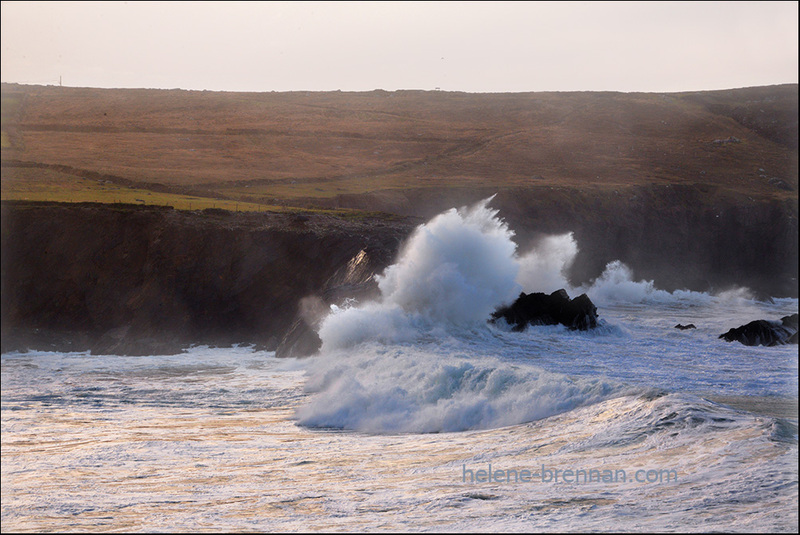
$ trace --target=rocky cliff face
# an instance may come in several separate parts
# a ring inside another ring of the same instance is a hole
[[[757,297],[798,296],[798,207],[796,201],[752,196],[694,184],[675,184],[627,188],[601,194],[590,191],[560,191],[541,199],[530,193],[518,192],[498,198],[498,206],[503,205],[511,223],[516,222],[521,243],[537,232],[573,231],[580,250],[570,273],[575,282],[582,282],[597,277],[609,261],[620,260],[632,268],[636,279],[654,280],[657,287],[668,290],[687,289],[702,291],[719,291],[737,287],[749,287]]]
[[[303,346],[303,354],[314,350],[315,340],[306,336],[329,304],[351,297],[365,298],[377,290],[370,278],[392,262],[402,242],[423,219],[416,217],[366,217],[355,221],[317,214],[235,213],[220,211],[186,212],[162,208],[122,205],[2,203],[2,351],[29,348],[140,354],[175,352],[190,344],[255,344],[267,348],[293,354],[293,345]],[[517,233],[516,240],[523,252],[538,235],[573,231],[580,251],[569,274],[575,285],[599,276],[608,261],[620,259],[631,267],[637,279],[653,280],[663,289],[721,290],[733,286],[748,286],[761,296],[797,296],[797,203],[771,199],[732,195],[691,186],[651,186],[601,194],[574,189],[504,190],[491,202]],[[489,193],[472,189],[446,198],[408,190],[402,194],[416,215],[430,215],[443,209],[470,203]],[[377,200],[360,199],[379,207]],[[284,339],[291,330],[297,336]]]
[[[375,219],[352,221],[321,215],[250,214],[213,211],[194,213],[163,209],[107,205],[16,205],[2,204],[2,351],[29,348],[53,348],[129,354],[178,351],[188,344],[212,344],[253,343],[273,350],[297,314],[301,298],[318,294],[328,280],[361,251],[368,250],[388,265],[403,238],[413,229],[415,221]]]
[[[427,218],[449,207],[469,204],[496,193],[492,203],[516,234],[515,240],[523,252],[542,235],[573,232],[580,250],[569,273],[572,284],[578,285],[598,277],[609,261],[620,260],[631,267],[637,279],[655,280],[656,286],[665,290],[686,289],[701,291],[718,291],[738,287],[748,287],[761,297],[798,296],[798,207],[796,199],[740,192],[711,185],[687,182],[676,184],[653,184],[612,189],[536,186],[498,189],[488,188],[450,189],[441,192],[431,188],[339,197],[331,206],[359,208],[368,207]]]

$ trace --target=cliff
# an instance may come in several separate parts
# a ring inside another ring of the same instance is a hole
[[[275,350],[285,333],[315,321],[302,306],[319,308],[350,297],[363,298],[375,290],[369,279],[392,262],[403,240],[423,219],[375,215],[349,219],[320,214],[240,213],[212,210],[189,212],[164,208],[114,204],[2,203],[2,350],[33,348],[136,354],[175,352],[190,344],[226,345],[243,342]],[[522,252],[542,234],[573,231],[580,250],[569,275],[575,285],[597,278],[607,262],[618,259],[631,266],[637,279],[654,280],[663,289],[723,290],[733,286],[747,286],[761,296],[797,296],[797,206],[791,203],[748,198],[674,186],[626,190],[606,196],[575,190],[500,192],[492,204],[510,224]],[[420,198],[418,209],[434,211],[444,200]],[[463,192],[465,203],[482,192]]]
[[[317,214],[234,213],[217,210],[185,212],[170,209],[121,205],[2,204],[2,351],[24,348],[74,350],[129,354],[176,352],[190,344],[230,345],[235,343],[254,344],[273,350],[297,313],[300,299],[318,293],[328,279],[363,250],[388,265],[402,238],[413,228],[414,220],[375,218],[352,220]]]

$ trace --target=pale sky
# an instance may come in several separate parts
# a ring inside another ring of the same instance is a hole
[[[798,2],[383,2],[38,2],[2,1],[2,82],[80,87],[171,88],[232,91],[344,90],[355,91],[412,89],[481,92],[576,91],[668,92],[722,89],[798,82]]]

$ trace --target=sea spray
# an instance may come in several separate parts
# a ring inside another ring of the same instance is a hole
[[[528,252],[517,259],[519,270],[517,281],[526,293],[538,292],[549,293],[562,288],[566,289],[570,288],[567,273],[578,253],[578,246],[571,232],[562,235],[550,236],[545,236]]]
[[[618,259],[607,264],[603,272],[586,290],[587,294],[594,300],[605,303],[615,302],[638,303],[654,299],[661,300],[668,299],[671,294],[665,291],[656,289],[653,281],[635,281],[632,270]]]
[[[751,292],[746,288],[735,288],[715,293],[702,292],[683,289],[676,290],[671,292],[657,288],[653,280],[636,280],[630,267],[617,259],[608,263],[600,276],[589,283],[570,290],[575,293],[587,293],[594,303],[599,305],[624,304],[671,304],[681,306],[706,305],[713,301],[732,304],[740,304],[754,301]]]
[[[371,340],[377,340],[385,343],[409,341],[418,334],[444,329],[473,327],[483,325],[497,307],[514,299],[521,290],[516,278],[519,271],[512,231],[497,217],[498,211],[488,207],[490,197],[469,208],[453,209],[443,213],[417,228],[401,251],[398,261],[377,278],[381,296],[377,302],[344,309],[336,309],[323,321],[319,331],[323,352]]]
[[[491,336],[487,320],[497,307],[514,299],[522,289],[518,280],[522,264],[528,267],[525,275],[563,270],[563,264],[573,257],[576,249],[571,235],[546,241],[523,262],[517,254],[512,232],[489,205],[490,197],[469,208],[448,210],[418,228],[401,251],[397,262],[378,277],[380,300],[346,308],[335,308],[320,326],[321,354],[311,366],[306,389],[316,394],[308,404],[296,411],[300,425],[352,429],[367,432],[437,432],[498,427],[534,420],[600,401],[621,391],[621,386],[598,379],[575,379],[541,369],[526,362],[508,362],[502,358],[503,342]]]
[[[593,280],[581,285],[575,286],[570,283],[568,273],[580,249],[571,232],[566,234],[543,237],[526,253],[516,259],[519,266],[517,281],[525,293],[538,292],[550,293],[557,289],[564,288],[572,296],[586,293],[596,305],[628,303],[633,304],[660,303],[665,304],[707,304],[712,300],[739,304],[753,300],[752,294],[748,288],[738,287],[712,293],[681,289],[670,292],[657,288],[653,280],[636,279],[632,269],[620,260],[608,262],[600,276]]]
[[[658,290],[652,281],[636,281],[631,269],[619,261],[610,262],[599,278],[577,289],[568,283],[567,272],[579,250],[572,233],[543,238],[525,254],[518,254],[513,232],[489,205],[490,197],[470,208],[450,209],[417,228],[400,252],[397,262],[377,278],[381,296],[375,301],[332,310],[320,323],[321,354],[309,364],[306,390],[315,395],[295,413],[301,426],[349,429],[373,433],[454,431],[500,427],[540,419],[632,392],[632,387],[596,374],[576,377],[559,372],[565,369],[602,369],[597,354],[582,365],[575,363],[589,357],[581,348],[588,343],[618,347],[620,337],[629,338],[619,329],[599,328],[596,333],[576,334],[561,341],[566,351],[535,343],[530,336],[563,336],[555,332],[515,333],[513,338],[486,323],[492,311],[516,298],[520,291],[553,291],[563,286],[573,296],[586,292],[597,305],[626,303],[641,307],[651,303],[678,307],[701,306],[724,299],[741,300],[747,295],[737,291],[718,297],[700,292]],[[592,340],[597,337],[608,338],[605,342]],[[524,352],[513,346],[523,344]],[[547,362],[548,370],[538,366]]]
[[[424,315],[434,321],[462,325],[469,325],[484,321],[499,304],[514,297],[520,291],[515,280],[519,269],[514,259],[516,245],[512,240],[513,234],[504,222],[497,217],[497,210],[488,208],[489,197],[470,208],[448,211],[419,227],[404,248],[398,262],[388,268],[377,280],[385,304],[399,306],[408,313]]]

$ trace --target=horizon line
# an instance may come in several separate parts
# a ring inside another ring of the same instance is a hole
[[[437,88],[431,89],[413,88],[391,89],[375,88],[366,90],[318,89],[263,90],[194,89],[190,89],[179,87],[111,87],[52,84],[13,82],[2,81],[0,84],[30,87],[77,89],[118,90],[177,91],[193,92],[234,93],[369,93],[381,92],[386,93],[407,92],[458,93],[480,95],[505,94],[556,93],[609,93],[632,94],[674,94],[725,91],[797,85],[799,82],[789,82],[710,89],[694,89],[675,91],[613,90],[609,89],[541,90],[515,91],[482,91],[454,90]]]

